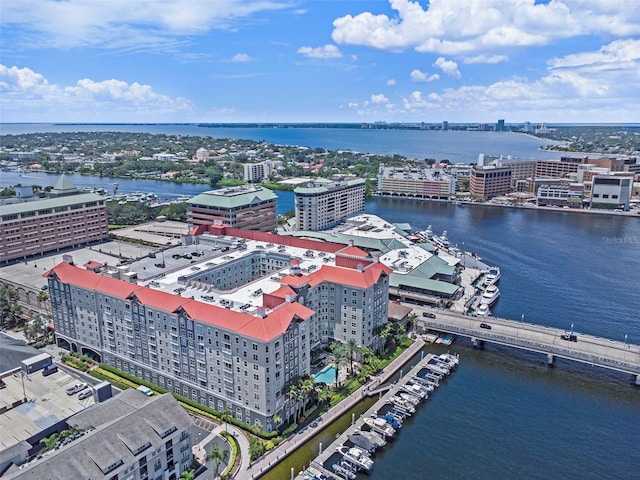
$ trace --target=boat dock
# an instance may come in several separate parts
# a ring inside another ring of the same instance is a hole
[[[365,393],[370,396],[378,395],[379,399],[366,413],[357,418],[352,415],[351,425],[329,445],[324,446],[320,443],[318,456],[313,460],[309,466],[297,475],[297,480],[310,480],[325,475],[329,478],[342,478],[355,479],[358,468],[351,468],[349,462],[336,460],[337,449],[346,444],[352,444],[349,438],[361,431],[370,429],[380,435],[384,441],[392,439],[384,434],[386,428],[390,428],[387,424],[379,429],[366,424],[364,420],[371,420],[378,417],[378,413],[389,410],[391,416],[399,421],[415,412],[441,382],[457,365],[458,357],[448,356],[452,359],[448,365],[439,356],[431,354],[423,355],[418,364],[405,373],[401,372],[401,378],[392,384],[378,388],[370,388]],[[394,406],[393,399],[399,403],[401,398],[406,402],[404,406]],[[401,429],[391,436],[402,435]],[[409,384],[422,385],[411,388]],[[415,391],[422,391],[421,396]],[[415,396],[410,395],[411,390]]]

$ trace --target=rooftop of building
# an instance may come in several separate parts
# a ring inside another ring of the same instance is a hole
[[[193,421],[170,394],[148,397],[133,389],[129,389],[103,403],[97,404],[67,419],[67,424],[88,432],[86,434],[57,450],[51,451],[42,458],[26,464],[21,468],[12,468],[5,478],[36,479],[48,478],[52,479],[111,478],[137,462],[140,453],[150,451],[164,444],[168,435],[189,429]]]
[[[198,234],[191,237],[192,244],[171,248],[155,254],[155,258],[146,257],[125,265],[103,269],[103,273],[99,274],[63,262],[46,274],[55,275],[63,282],[125,298],[134,296],[147,305],[170,311],[184,310],[193,318],[236,331],[247,336],[267,341],[282,333],[294,318],[306,319],[314,312],[288,298],[294,293],[291,289],[306,284],[312,286],[325,282],[348,285],[358,288],[368,288],[377,282],[381,274],[390,274],[391,270],[359,249],[338,244],[299,239],[238,229],[228,229],[233,235],[226,234],[226,226],[217,227],[221,234],[212,234],[203,226],[193,230]],[[196,277],[229,263],[264,254],[271,254],[281,259],[285,266],[264,276],[227,290],[220,290]],[[270,296],[269,306],[265,306],[265,296]],[[121,280],[136,278],[138,283]],[[216,227],[210,225],[209,230],[216,232]]]
[[[365,180],[361,179],[355,179],[340,181],[334,181],[323,178],[317,178],[307,183],[307,186],[297,187],[294,191],[295,194],[302,195],[309,195],[326,193],[356,186],[365,185]]]
[[[439,182],[451,181],[451,176],[447,174],[444,170],[427,167],[418,168],[416,167],[409,168],[389,167],[381,167],[379,173],[386,179],[424,181],[434,181]]]
[[[241,186],[224,188],[203,192],[187,201],[189,205],[202,205],[228,209],[240,207],[256,203],[277,199],[277,195],[270,190],[258,185],[243,185]]]

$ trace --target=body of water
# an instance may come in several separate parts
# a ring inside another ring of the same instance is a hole
[[[399,438],[377,456],[371,480],[394,478],[413,479],[628,479],[637,478],[640,470],[640,390],[632,385],[632,377],[558,359],[555,369],[546,367],[546,357],[489,345],[478,351],[459,338],[451,348],[462,356],[459,369],[403,428]],[[640,344],[640,221],[636,218],[579,214],[376,198],[368,200],[365,211],[396,222],[409,222],[416,231],[431,225],[437,235],[446,229],[451,243],[464,250],[476,252],[488,263],[502,267],[501,297],[492,310],[498,315],[519,320],[524,313],[525,321],[562,328],[573,326],[576,332],[592,334]],[[282,143],[415,156],[434,157],[433,135],[451,139],[446,148],[463,159],[481,153],[531,157],[516,152],[535,152],[529,136],[472,132],[374,131],[314,129],[248,129],[264,135],[253,138]],[[103,178],[69,176],[79,186],[103,186],[118,182],[120,191],[154,191],[162,195],[195,195],[209,186]],[[204,134],[251,138],[222,132],[236,129],[203,129],[191,126],[138,126],[143,131],[165,129],[154,133]],[[508,150],[489,150],[475,142],[479,139],[509,139],[520,145]],[[292,192],[278,192],[280,212],[294,208]],[[81,130],[80,126],[64,126],[71,131]],[[19,183],[3,178],[1,184]],[[83,130],[95,130],[96,126],[84,126]],[[418,138],[411,145],[407,138]],[[1,133],[10,133],[4,125]],[[277,135],[291,135],[288,140]]]
[[[411,158],[432,158],[438,160],[448,159],[452,162],[468,163],[476,161],[478,154],[483,153],[487,156],[506,157],[510,156],[514,159],[559,159],[564,153],[539,151],[540,146],[556,143],[520,133],[500,132],[417,130],[322,128],[215,128],[192,125],[153,124],[147,125],[79,125],[57,124],[0,124],[0,135],[12,134],[58,132],[88,132],[113,131],[196,136],[209,136],[215,138],[245,139],[283,145],[295,145],[332,150],[346,150],[383,155],[392,155],[397,154]]]

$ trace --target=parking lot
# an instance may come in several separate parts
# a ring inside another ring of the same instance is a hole
[[[8,407],[8,410],[0,415],[0,449],[3,449],[29,437],[79,411],[94,403],[93,396],[79,400],[79,393],[67,395],[66,390],[73,385],[84,381],[60,369],[56,372],[45,377],[40,370],[29,375],[22,375],[21,373],[11,374],[2,378],[7,386],[0,391],[0,407]],[[26,396],[27,402],[11,408],[15,404],[21,402]]]

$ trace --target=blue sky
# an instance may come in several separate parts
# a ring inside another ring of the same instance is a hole
[[[17,0],[0,2],[0,121],[5,122],[435,122],[493,122],[502,117],[509,123],[535,122],[623,123],[640,122],[640,0],[430,0],[355,0]]]

